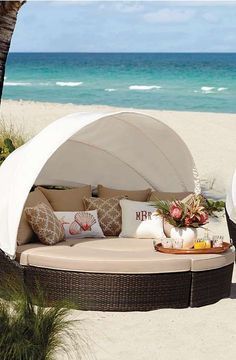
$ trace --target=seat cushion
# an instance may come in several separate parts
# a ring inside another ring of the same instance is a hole
[[[73,239],[65,241],[51,247],[40,244],[31,244],[23,245],[17,249],[17,257],[22,265],[25,265],[62,270],[87,272],[108,273],[167,273],[174,272],[199,271],[215,269],[222,267],[234,262],[235,257],[234,250],[228,250],[225,254],[197,255],[172,255],[156,252],[153,250],[153,241],[150,239],[118,238],[90,239]]]
[[[25,265],[62,270],[87,272],[110,273],[157,273],[180,272],[190,271],[191,260],[178,257],[174,257],[166,254],[156,253],[153,248],[153,243],[151,239],[106,238],[104,239],[85,239],[77,241],[75,239],[66,241],[52,247],[42,246],[33,246],[24,250],[20,248],[20,264]]]
[[[232,248],[221,254],[208,254],[188,255],[187,259],[188,258],[191,258],[191,271],[195,272],[202,271],[211,270],[223,267],[228,265],[234,263],[235,259],[235,253],[234,248]]]

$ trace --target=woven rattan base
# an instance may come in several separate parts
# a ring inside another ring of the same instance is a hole
[[[25,280],[26,284],[29,289],[34,289],[36,281],[47,295],[49,304],[53,304],[54,301],[62,300],[66,299],[72,302],[77,307],[82,310],[119,311],[145,311],[163,308],[184,308],[189,306],[189,296],[191,281],[191,272],[156,274],[111,274],[89,273],[51,270],[33,267],[26,267]]]
[[[219,269],[197,272],[164,273],[160,274],[121,274],[78,272],[62,271],[29,266],[22,266],[18,263],[8,258],[4,253],[0,251],[0,283],[9,276],[14,282],[17,278],[24,283],[29,290],[33,292],[38,284],[45,295],[49,306],[58,301],[69,301],[72,307],[84,310],[111,311],[145,311],[163,308],[185,308],[189,306],[195,307],[210,304],[230,295],[231,280],[233,268],[233,264],[227,266]]]
[[[191,290],[190,307],[198,307],[215,303],[216,302],[223,298],[229,297],[231,289],[231,283],[234,263],[230,265],[217,269],[207,271],[193,272],[192,275],[192,283]]]
[[[0,250],[0,284],[5,281],[13,281],[24,282],[24,267],[20,265],[17,261],[13,260],[10,259],[4,252]]]

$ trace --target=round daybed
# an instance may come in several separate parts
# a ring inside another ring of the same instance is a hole
[[[168,307],[180,308],[200,306],[212,303],[229,296],[235,252],[230,248],[225,254],[209,255],[189,255],[179,256],[162,254],[154,251],[152,239],[116,238],[67,240],[56,245],[48,246],[36,242],[17,246],[18,229],[25,202],[33,185],[57,185],[71,187],[78,187],[82,184],[90,184],[95,187],[101,183],[116,189],[138,190],[146,187],[163,192],[192,192],[200,189],[199,182],[193,159],[187,147],[175,132],[161,122],[147,115],[131,112],[122,112],[111,114],[96,114],[90,113],[74,114],[58,120],[51,124],[26,144],[11,154],[0,168],[0,193],[1,197],[0,212],[1,219],[0,236],[0,281],[9,275],[17,277],[33,292],[38,283],[47,297],[49,305],[58,300],[69,300],[83,310],[126,311],[150,310]]]

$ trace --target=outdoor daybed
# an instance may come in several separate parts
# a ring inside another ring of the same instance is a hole
[[[36,241],[17,246],[18,229],[26,200],[33,185],[58,185],[68,187],[79,187],[83,184],[90,184],[95,188],[99,183],[114,189],[137,190],[148,188],[162,192],[180,193],[198,191],[200,187],[193,159],[187,147],[175,132],[161,122],[147,115],[131,112],[121,112],[112,114],[98,114],[88,113],[74,114],[58,120],[51,124],[26,144],[11,154],[0,168],[0,216],[1,220],[0,235],[0,278],[3,282],[6,275],[18,278],[33,292],[37,283],[44,291],[50,305],[56,300],[70,300],[81,309],[88,310],[127,311],[156,309],[166,307],[182,308],[190,306],[194,307],[213,303],[222,298],[229,296],[235,255],[232,249],[222,254],[198,255],[170,255],[154,252],[153,239],[122,238],[117,237],[74,239],[64,241],[52,246],[44,245]]]

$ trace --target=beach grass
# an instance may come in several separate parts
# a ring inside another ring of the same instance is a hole
[[[23,129],[19,126],[15,124],[14,125],[12,121],[11,123],[5,121],[3,117],[0,117],[0,147],[4,147],[4,140],[7,139],[11,139],[12,143],[14,144],[15,148],[17,148],[22,145],[27,141],[28,137],[25,133]]]
[[[63,359],[70,359],[70,351],[76,354],[76,359],[81,359],[81,343],[83,340],[78,331],[78,320],[70,319],[70,306],[66,303],[57,303],[51,308],[46,307],[44,295],[37,285],[34,295],[29,292],[22,284],[14,279],[7,279],[0,288],[0,356],[1,360],[53,360],[57,358],[56,354],[60,353],[63,354]],[[75,325],[77,325],[77,331],[75,331]]]
[[[28,137],[24,131],[20,126],[18,126],[12,122],[5,122],[3,117],[0,117],[0,165],[6,159],[9,154],[17,148],[24,144],[27,141]]]

